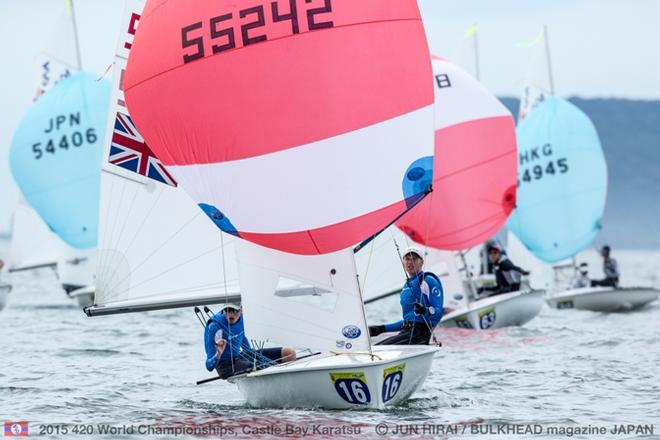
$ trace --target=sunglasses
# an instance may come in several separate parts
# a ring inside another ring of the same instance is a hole
[[[227,313],[237,313],[241,310],[237,309],[231,308],[227,308],[223,310]]]

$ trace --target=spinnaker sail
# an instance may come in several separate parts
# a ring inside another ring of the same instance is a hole
[[[461,250],[484,242],[496,233],[504,224],[515,205],[516,191],[516,141],[513,117],[500,101],[480,83],[455,65],[439,57],[433,57],[433,68],[435,91],[435,144],[433,190],[419,205],[397,222],[397,226],[416,242],[436,249],[451,250]]]
[[[330,0],[311,2],[252,0],[248,2],[200,2],[151,0],[146,5],[126,70],[125,91],[131,114],[151,148],[190,196],[221,230],[271,248],[299,254],[322,254],[344,249],[383,229],[429,190],[432,176],[433,134],[433,103],[432,74],[425,34],[416,0]]]
[[[28,111],[14,135],[10,149],[10,165],[12,173],[25,198],[54,232],[67,244],[77,249],[88,249],[96,246],[98,217],[98,203],[101,155],[105,121],[110,89],[109,81],[97,79],[94,75],[83,72],[64,78],[52,89],[38,100]]]
[[[507,226],[535,256],[546,262],[554,262],[573,256],[591,243],[600,229],[605,204],[607,187],[607,167],[597,132],[589,117],[570,102],[556,97],[547,97],[518,125],[519,163],[519,184],[516,210],[512,213]]]

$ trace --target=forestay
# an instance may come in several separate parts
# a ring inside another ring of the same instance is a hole
[[[515,127],[512,115],[500,101],[479,82],[455,65],[439,57],[433,57],[433,68],[435,91],[435,143],[433,192],[398,222],[397,226],[415,241],[436,249],[453,250],[466,249],[485,241],[495,234],[504,224],[515,205],[517,164]]]
[[[15,180],[25,198],[54,232],[67,244],[77,249],[89,249],[96,245],[97,234],[99,183],[103,134],[111,84],[105,80],[100,80],[88,73],[81,72],[64,79],[42,97],[29,109],[14,135],[10,149],[10,167]]]
[[[189,197],[180,189],[141,136],[133,122],[125,103],[122,87],[126,63],[145,2],[138,0],[129,0],[126,7],[114,67],[113,97],[110,106],[101,180],[99,244],[95,306],[85,310],[91,315],[145,310],[223,302],[226,295],[236,295],[238,291],[238,278],[232,242],[234,238],[219,231]]]
[[[328,0],[302,1],[268,0],[196,2],[185,0],[152,0],[147,3],[125,77],[126,96],[131,112],[145,139],[180,184],[222,230],[268,247],[300,254],[323,254],[346,248],[379,231],[427,192],[432,178],[433,132],[433,95],[428,48],[416,0]]]
[[[587,116],[569,101],[549,96],[526,118],[517,127],[519,150],[519,185],[516,209],[506,225],[535,256],[546,262],[554,262],[573,256],[591,243],[600,229],[606,196],[607,180],[606,163],[595,127]]]

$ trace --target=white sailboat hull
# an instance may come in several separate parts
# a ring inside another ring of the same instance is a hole
[[[9,284],[0,282],[0,310],[4,309],[7,303],[7,298],[13,287]]]
[[[280,365],[231,379],[236,384],[250,406],[261,408],[297,408],[358,409],[362,408],[381,409],[399,404],[409,398],[424,382],[429,372],[436,347],[422,346],[374,346],[374,359],[368,354],[322,354],[284,365]]]
[[[470,329],[488,330],[512,326],[522,326],[539,314],[543,306],[543,300],[544,290],[533,290],[531,291],[520,291],[497,295],[478,300],[469,304],[468,307],[459,309],[445,315],[440,322],[441,327],[456,327]]]
[[[660,294],[660,290],[649,287],[635,287],[623,288],[601,287],[586,287],[588,288],[572,289],[556,293],[546,299],[547,304],[552,308],[559,309],[574,309],[587,310],[599,312],[616,312],[634,310],[642,307],[656,300]]]
[[[83,308],[92,306],[94,303],[95,285],[92,285],[84,287],[71,291],[69,294],[70,297],[77,300],[78,304]]]

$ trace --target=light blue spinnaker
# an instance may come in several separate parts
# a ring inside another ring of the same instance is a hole
[[[507,226],[535,256],[546,262],[555,262],[573,256],[590,244],[599,231],[606,198],[607,184],[607,169],[599,138],[592,122],[582,111],[568,101],[549,96],[517,127],[519,155],[517,206],[508,221]]]
[[[99,203],[100,173],[105,129],[111,89],[109,80],[99,80],[93,75],[83,72],[64,79],[44,95],[28,110],[14,136],[10,149],[10,167],[15,180],[25,198],[54,232],[73,248],[86,249],[96,247]]]

